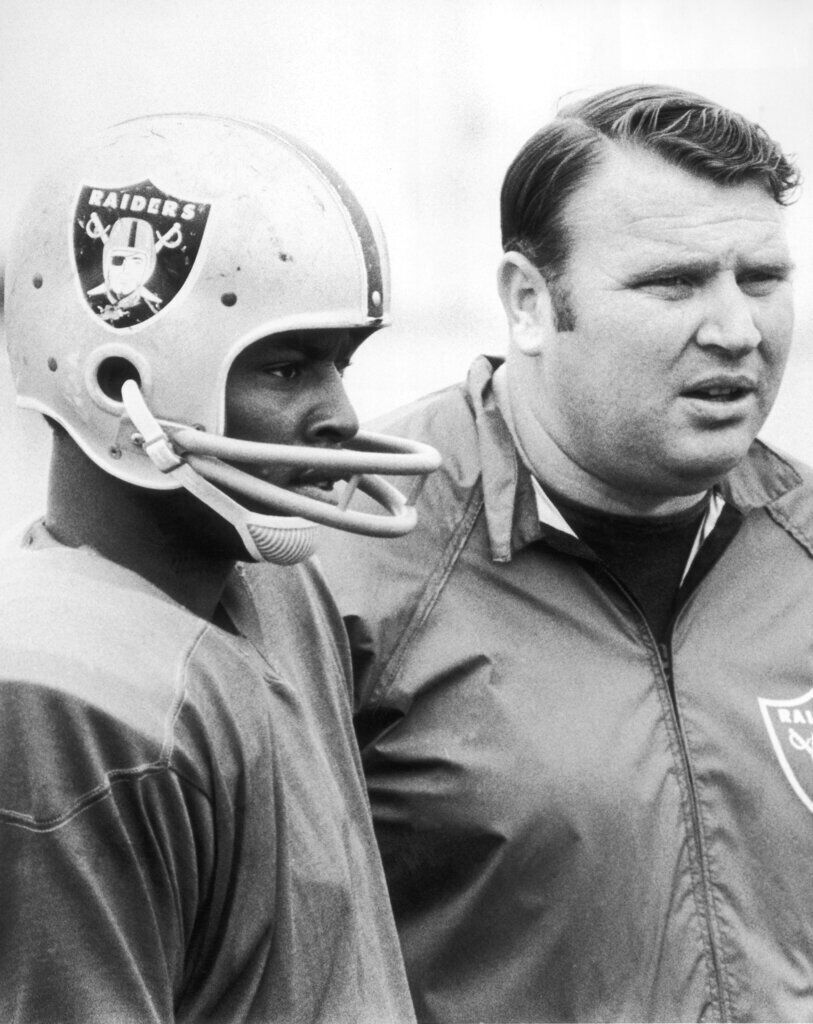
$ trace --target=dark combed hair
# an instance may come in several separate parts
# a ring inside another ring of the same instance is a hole
[[[568,105],[524,145],[508,169],[501,192],[502,249],[522,252],[552,280],[560,274],[567,256],[567,241],[563,212],[567,201],[604,157],[608,141],[637,146],[654,153],[675,166],[724,186],[755,181],[780,205],[791,202],[800,180],[798,169],[763,128],[739,114],[693,93],[653,84],[618,87]]]

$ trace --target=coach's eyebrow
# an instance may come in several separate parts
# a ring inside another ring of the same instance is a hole
[[[738,262],[736,269],[737,273],[747,272],[751,273],[758,272],[781,278],[790,276],[796,268],[795,262],[791,258],[771,259],[750,259],[746,258]]]
[[[652,264],[645,268],[632,272],[626,280],[632,285],[640,285],[660,278],[683,277],[693,280],[700,281],[707,279],[720,271],[723,265],[720,260],[688,259],[672,259]],[[783,278],[789,277],[795,269],[795,263],[789,258],[782,257],[777,259],[771,258],[761,259],[757,257],[740,259],[734,268],[735,274],[756,273]]]
[[[631,272],[627,279],[630,284],[643,284],[659,278],[684,277],[695,279],[703,279],[713,275],[719,270],[721,265],[719,260],[689,259],[672,259],[650,264],[644,268]]]

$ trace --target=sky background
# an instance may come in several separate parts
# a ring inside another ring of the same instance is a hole
[[[813,3],[808,0],[349,0],[149,0],[118,6],[102,0],[3,0],[0,41],[0,265],[4,259],[13,223],[33,176],[84,131],[149,112],[195,110],[265,120],[299,136],[324,154],[377,211],[387,233],[392,269],[392,326],[365,343],[345,378],[363,419],[462,377],[475,354],[504,352],[505,331],[494,283],[499,254],[498,193],[505,169],[522,143],[552,115],[563,96],[630,82],[660,82],[697,90],[756,119],[794,156],[813,181]],[[797,266],[797,333],[785,383],[763,435],[788,451],[813,463],[813,183],[787,215]],[[35,413],[15,411],[4,346],[0,343],[0,532],[43,509],[49,433]]]

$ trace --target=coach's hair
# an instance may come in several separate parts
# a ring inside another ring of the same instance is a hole
[[[724,186],[753,180],[761,185],[778,204],[788,204],[799,181],[799,170],[759,125],[694,93],[654,84],[616,87],[566,106],[524,145],[507,170],[501,193],[501,220],[503,249],[521,252],[553,282],[561,274],[568,254],[568,240],[563,214],[566,203],[606,155],[607,141],[637,146],[654,153],[675,166]]]

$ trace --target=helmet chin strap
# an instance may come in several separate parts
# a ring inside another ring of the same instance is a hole
[[[265,561],[289,566],[305,559],[315,552],[317,529],[316,524],[301,518],[255,513],[240,505],[198,473],[189,465],[179,459],[179,465],[171,472],[181,485],[233,526],[252,561]]]
[[[158,421],[150,411],[136,382],[127,380],[122,387],[122,399],[128,416],[138,431],[138,442],[158,470],[171,476],[233,526],[252,560],[289,564],[306,559],[315,549],[316,523],[371,536],[400,536],[412,530],[418,520],[414,509],[394,486],[369,473],[379,472],[426,476],[440,465],[440,455],[434,448],[411,440],[361,432],[352,440],[352,448],[334,449],[253,442],[227,438],[168,421]],[[280,487],[228,463],[305,467],[311,472],[324,470],[328,479],[350,478],[338,506]],[[357,487],[384,508],[384,514],[360,512],[347,507]],[[283,515],[263,514],[248,510],[224,492],[223,487]]]

